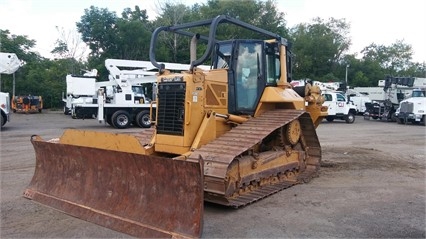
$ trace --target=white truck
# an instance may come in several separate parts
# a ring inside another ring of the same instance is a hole
[[[8,53],[0,52],[0,74],[13,74],[20,68],[21,64],[21,62],[15,53]],[[6,122],[10,121],[10,98],[9,93],[3,92],[0,92],[0,98],[1,120],[1,129],[6,123]],[[13,94],[14,92],[15,78],[13,75]],[[1,75],[0,77],[0,88],[1,86]],[[1,87],[0,90],[1,91]]]
[[[380,80],[378,84],[379,87],[373,87],[355,88],[356,91],[368,93],[370,98],[373,101],[367,105],[367,111],[364,115],[364,119],[368,119],[372,118],[381,120],[386,119],[386,121],[396,121],[398,120],[396,116],[398,107],[403,100],[411,96],[413,89],[426,87],[426,78],[404,77],[400,77],[386,76],[385,80]]]
[[[3,127],[10,119],[10,100],[9,93],[0,92],[0,100],[1,118],[1,127]]]
[[[80,75],[68,74],[66,77],[66,97],[63,97],[64,109],[64,115],[70,115],[73,108],[75,104],[93,103],[93,100],[96,95],[97,89],[102,86],[96,82],[97,70],[93,69],[94,70],[84,73],[86,74]]]
[[[357,114],[363,115],[366,111],[367,110],[366,103],[371,103],[372,101],[366,94],[362,94],[352,89],[348,89],[346,93],[346,95],[349,101],[353,102],[356,108]]]
[[[106,59],[105,65],[109,72],[109,81],[91,83],[92,87],[84,86],[91,92],[95,91],[91,97],[86,95],[82,102],[73,102],[71,112],[72,118],[91,118],[96,117],[100,123],[106,122],[110,125],[116,128],[123,129],[128,127],[132,124],[145,128],[151,127],[151,116],[154,117],[156,105],[153,101],[155,94],[150,97],[147,96],[147,84],[153,87],[153,94],[155,91],[157,69],[148,61],[141,61],[114,59]],[[164,63],[167,69],[178,71],[189,70],[189,65],[173,63]],[[88,84],[89,80],[84,83]],[[201,66],[206,68],[209,66]]]
[[[113,59],[107,59],[104,64],[110,73],[108,81],[104,81],[96,82],[96,72],[93,71],[85,76],[67,76],[67,107],[73,118],[82,119],[92,118],[96,117],[100,123],[106,122],[110,125],[116,128],[126,128],[132,124],[145,128],[151,127],[150,117],[150,113],[155,107],[145,95],[144,90],[144,84],[152,84],[156,83],[155,72],[149,70],[155,69],[150,62]],[[119,67],[127,68],[122,70]]]
[[[355,119],[356,111],[356,106],[351,102],[346,99],[343,93],[339,92],[331,91],[323,91],[322,94],[325,100],[323,106],[328,106],[328,115],[325,119],[329,122],[335,121],[333,120],[337,119],[344,120],[348,123],[354,123]]]
[[[399,106],[396,111],[395,115],[399,124],[402,124],[410,122],[413,124],[421,124],[426,126],[426,88],[419,88],[417,89],[413,89],[411,97],[408,98],[400,102]]]

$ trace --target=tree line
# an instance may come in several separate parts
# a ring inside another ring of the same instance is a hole
[[[325,82],[332,81],[344,81],[347,72],[348,85],[353,86],[377,86],[378,81],[384,79],[386,75],[399,76],[425,77],[425,63],[412,62],[413,51],[412,46],[399,39],[389,46],[372,43],[364,48],[358,55],[348,53],[351,43],[350,34],[350,24],[344,19],[327,19],[315,18],[307,23],[300,23],[291,27],[287,26],[284,13],[277,10],[276,0],[246,0],[243,5],[240,1],[217,0],[209,0],[205,3],[199,3],[189,6],[179,3],[164,2],[159,5],[160,12],[154,20],[150,20],[146,10],[137,6],[126,8],[119,14],[106,8],[91,7],[87,9],[76,24],[76,31],[80,34],[78,39],[66,37],[63,31],[51,52],[55,55],[55,59],[44,58],[33,50],[37,42],[24,35],[15,35],[8,29],[0,29],[0,51],[15,53],[25,64],[15,73],[16,83],[16,95],[27,94],[43,96],[46,108],[62,108],[61,95],[66,89],[65,78],[67,74],[82,74],[84,70],[96,69],[100,72],[99,80],[107,79],[108,72],[104,66],[105,59],[110,58],[134,60],[149,60],[149,49],[152,32],[159,26],[167,26],[216,17],[218,15],[226,15],[278,34],[288,39],[294,56],[293,63],[293,79],[311,79]],[[156,56],[159,61],[189,64],[189,40],[185,37],[162,35],[157,44]],[[247,38],[257,38],[251,32],[231,26],[218,28],[218,39]],[[12,75],[2,75],[2,91],[12,91]],[[78,49],[78,41],[85,43],[90,50],[87,58],[83,58]],[[199,28],[200,33],[206,33],[208,28]],[[202,48],[196,52],[203,53]]]

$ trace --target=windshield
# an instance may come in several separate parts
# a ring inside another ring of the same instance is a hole
[[[132,86],[132,91],[134,92],[135,96],[143,96],[143,90],[142,86]]]
[[[412,95],[412,97],[425,97],[425,91],[417,90],[413,90]]]

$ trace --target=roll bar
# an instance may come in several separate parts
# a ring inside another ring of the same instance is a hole
[[[287,40],[277,34],[260,28],[228,16],[220,15],[216,17],[208,20],[204,20],[187,23],[182,24],[173,26],[164,26],[156,28],[153,33],[150,44],[149,57],[152,64],[159,69],[161,75],[165,68],[164,64],[158,63],[155,56],[155,49],[159,33],[163,31],[178,34],[192,38],[193,36],[197,35],[198,39],[204,40],[208,42],[206,50],[203,55],[199,58],[191,62],[190,69],[192,71],[194,67],[200,65],[206,61],[212,53],[214,46],[216,42],[216,33],[218,25],[222,23],[229,23],[264,35],[271,39],[276,39],[279,43],[283,45],[288,46]],[[210,25],[209,34],[208,36],[202,35],[184,30],[182,29],[190,29],[195,27],[204,26],[209,26]]]

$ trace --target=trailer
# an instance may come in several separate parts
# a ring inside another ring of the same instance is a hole
[[[43,100],[42,96],[26,95],[20,95],[18,96],[14,96],[12,97],[11,106],[13,112],[16,113],[41,113],[43,108]]]

